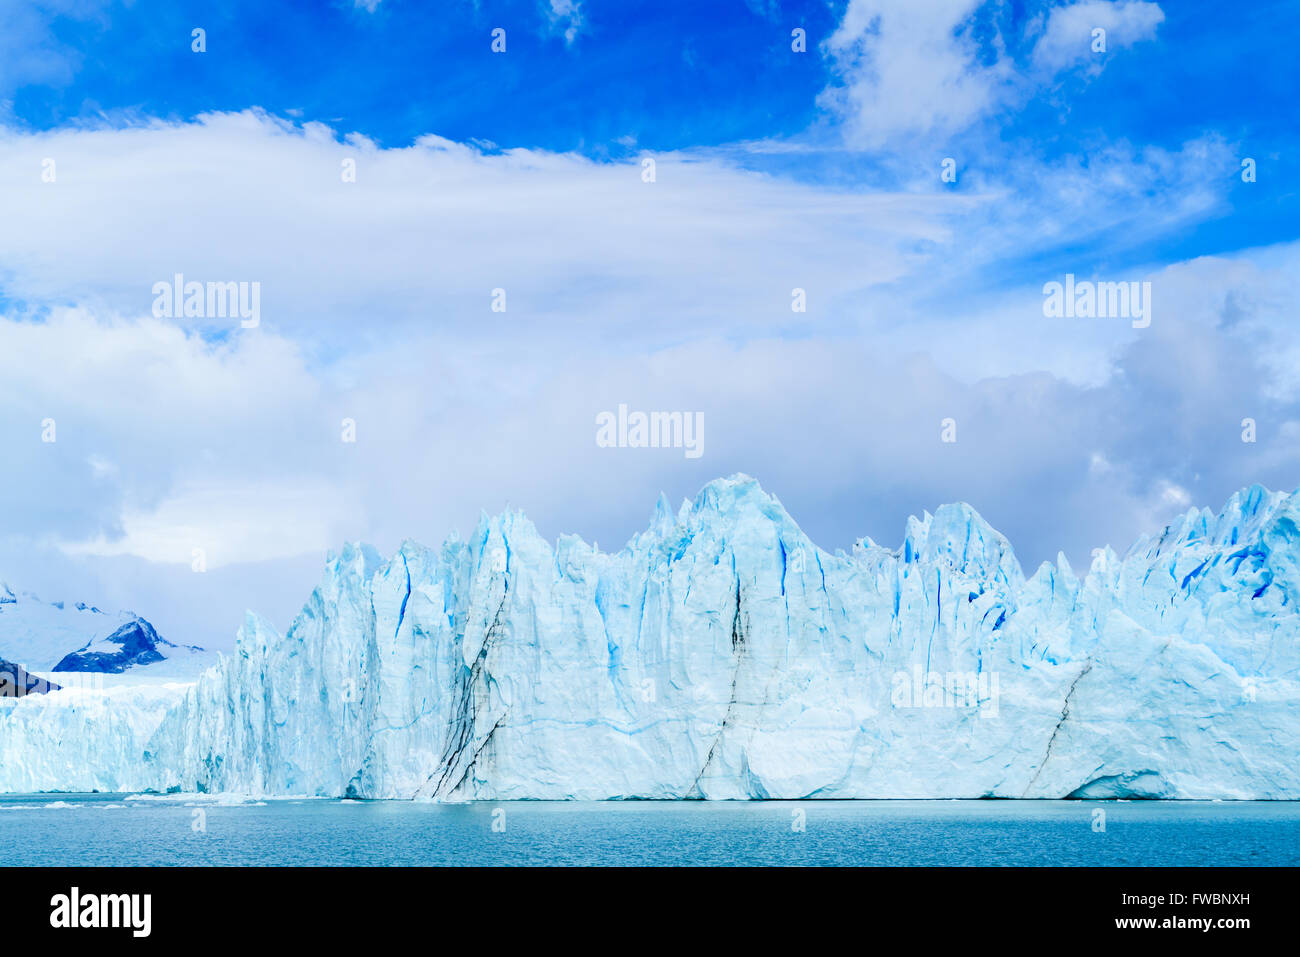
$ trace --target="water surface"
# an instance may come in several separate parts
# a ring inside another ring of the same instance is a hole
[[[1194,865],[1243,866],[1300,864],[1300,803],[1250,802],[915,801],[500,803],[441,805],[403,802],[281,801],[226,804],[195,796],[0,795],[0,863],[8,865],[768,865]]]

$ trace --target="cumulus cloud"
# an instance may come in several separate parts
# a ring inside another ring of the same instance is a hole
[[[1224,326],[1225,302],[1249,289],[1280,301],[1294,294],[1300,248],[1266,269],[1247,260],[1202,259],[1152,274],[1161,310],[1142,333],[1102,320],[1045,323],[1036,289],[1006,303],[968,339],[1014,354],[1029,315],[1058,354],[1108,335],[1108,373],[1094,382],[1072,381],[1035,368],[975,375],[952,354],[870,334],[794,339],[762,334],[742,343],[707,334],[649,351],[460,340],[435,327],[392,340],[380,333],[326,362],[311,361],[300,343],[266,329],[215,342],[172,321],[95,317],[82,310],[58,311],[41,323],[0,320],[0,402],[12,413],[1,426],[11,515],[0,550],[0,577],[23,579],[40,542],[75,565],[46,561],[65,598],[93,599],[128,568],[138,596],[142,582],[161,583],[224,610],[211,627],[227,635],[257,588],[278,580],[282,616],[305,597],[325,548],[359,538],[390,552],[405,536],[436,543],[454,528],[468,533],[481,508],[524,507],[548,537],[571,530],[615,549],[643,524],[660,489],[679,499],[717,475],[743,470],[761,478],[821,545],[844,548],[860,534],[896,544],[904,516],[955,498],[970,501],[1013,540],[1027,565],[1063,550],[1077,563],[1102,543],[1121,548],[1191,504],[1218,504],[1234,489],[1256,479],[1280,488],[1295,483],[1300,402],[1274,398],[1265,356],[1287,338],[1287,313],[1258,300],[1232,307],[1247,314]],[[622,403],[633,409],[698,411],[704,418],[704,455],[692,461],[678,449],[607,449],[595,445],[595,416]],[[1241,443],[1239,421],[1248,414],[1259,422],[1259,443]],[[203,548],[211,576],[189,574],[194,548]],[[940,422],[956,419],[958,442],[940,442]],[[45,417],[57,420],[57,442],[40,441]],[[341,442],[342,419],[356,422],[356,443]],[[942,318],[931,318],[924,336],[938,343]],[[256,568],[256,584],[224,571]]]
[[[753,172],[725,151],[658,154],[648,183],[639,156],[620,164],[534,150],[495,151],[430,136],[407,148],[384,149],[363,138],[253,112],[34,133],[0,132],[1,202],[22,229],[0,231],[0,406],[9,517],[0,544],[0,576],[54,596],[108,603],[107,592],[212,633],[174,637],[212,642],[232,633],[242,608],[270,594],[281,622],[307,594],[323,549],[351,538],[392,550],[405,536],[436,543],[454,528],[467,533],[482,508],[524,507],[548,536],[571,530],[615,549],[644,522],[660,489],[678,499],[719,474],[754,473],[823,546],[845,547],[861,534],[896,543],[906,514],[959,498],[971,501],[1033,562],[1063,548],[1079,562],[1098,544],[1124,545],[1189,502],[1216,504],[1246,482],[1294,483],[1300,398],[1286,334],[1300,255],[1293,247],[1124,274],[1153,282],[1158,312],[1140,334],[1126,322],[1046,322],[1040,283],[990,284],[1011,257],[1108,236],[1168,233],[1213,212],[1220,197],[1207,186],[1226,148],[1211,139],[1166,152],[1111,146],[1044,179],[1025,166],[1025,191],[861,193]],[[248,330],[225,318],[154,318],[153,284],[179,273],[192,280],[261,282],[262,325]],[[702,413],[705,454],[690,460],[678,449],[605,449],[594,444],[596,414],[618,407]],[[1258,444],[1242,444],[1238,424],[1248,414],[1260,423]],[[941,420],[957,419],[958,443],[939,442]],[[203,548],[209,573],[191,574],[193,548]],[[42,159],[56,159],[57,180],[41,182]],[[805,290],[808,312],[792,311],[793,289]],[[496,288],[507,293],[506,312],[491,310]],[[56,422],[57,442],[41,441],[46,419]],[[356,443],[342,441],[343,420],[355,422]]]
[[[1032,59],[1035,65],[1044,70],[1059,71],[1085,61],[1090,62],[1099,70],[1101,61],[1098,54],[1111,52],[1154,37],[1159,24],[1164,21],[1164,13],[1156,3],[1133,0],[1126,2],[1109,2],[1105,0],[1084,0],[1051,9],[1047,14],[1045,26],[1033,49]]]
[[[841,121],[843,137],[854,147],[876,151],[911,141],[943,143],[957,135],[1008,113],[1067,69],[1091,57],[1091,30],[1098,27],[1108,30],[1108,50],[1150,38],[1164,17],[1157,4],[1135,0],[1099,0],[1052,6],[1026,26],[1010,23],[1001,5],[983,0],[943,0],[921,3],[910,0],[851,0],[841,23],[824,45],[837,81],[824,91],[819,101]],[[1026,41],[1034,44],[1027,58],[1017,52]]]
[[[822,101],[843,117],[849,138],[858,145],[876,149],[899,135],[952,134],[991,112],[1005,99],[1014,76],[1012,65],[997,53],[990,61],[980,58],[980,45],[967,24],[981,0],[919,4],[905,0],[852,0],[840,25],[825,44],[843,83],[827,90]]]
[[[307,555],[322,555],[338,541],[331,534],[332,518],[348,506],[333,486],[314,487],[306,481],[240,485],[237,476],[222,474],[220,485],[181,486],[151,509],[126,507],[120,515],[120,533],[109,537],[102,533],[91,540],[61,543],[61,548],[67,555],[109,557],[128,555],[159,563],[184,564],[205,569]]]

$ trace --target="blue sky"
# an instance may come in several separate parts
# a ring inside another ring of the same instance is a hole
[[[203,112],[259,108],[362,132],[384,146],[405,146],[432,130],[451,139],[601,155],[625,152],[624,137],[653,150],[725,145],[749,139],[800,138],[820,119],[815,96],[837,78],[832,64],[815,49],[839,25],[846,3],[632,2],[583,4],[571,42],[563,34],[572,21],[554,16],[544,2],[426,4],[405,0],[383,0],[371,12],[344,2],[113,2],[35,3],[30,14],[8,13],[21,31],[5,42],[39,46],[44,66],[6,76],[14,121],[42,130],[120,110],[187,119]],[[1225,15],[1222,3],[1192,0],[1167,6],[1158,35],[1145,42],[1141,57],[1113,57],[1095,78],[1067,77],[1007,120],[1004,141],[1030,140],[1047,158],[1093,146],[1099,136],[1173,147],[1207,129],[1284,156],[1298,135],[1288,115],[1294,104],[1294,4],[1276,0],[1238,6]],[[1045,8],[1040,3],[982,5],[971,19],[981,56],[988,57],[994,25],[1018,68],[1030,59],[1033,43],[1016,36]],[[508,29],[508,57],[493,56],[488,33],[499,26]],[[790,54],[791,28],[807,29],[811,51],[803,57]],[[206,57],[191,55],[189,33],[197,25],[209,31]]]
[[[188,120],[204,112],[253,109],[364,134],[383,147],[405,147],[430,131],[456,141],[579,153],[599,159],[626,156],[641,150],[728,149],[750,140],[778,140],[802,146],[798,153],[736,155],[737,161],[758,169],[852,187],[898,185],[907,172],[872,150],[844,152],[836,117],[817,105],[819,92],[844,80],[819,46],[835,31],[848,6],[845,2],[582,3],[555,13],[546,1],[436,4],[383,0],[371,9],[345,0],[267,4],[243,0],[224,4],[40,0],[16,6],[6,44],[39,51],[40,67],[11,66],[4,78],[10,123],[33,130],[146,116]],[[1299,126],[1294,121],[1294,34],[1300,15],[1287,0],[1266,0],[1224,11],[1221,3],[1187,1],[1162,7],[1163,22],[1135,56],[1106,56],[1104,70],[1062,74],[1002,117],[995,137],[927,142],[911,159],[923,163],[925,148],[959,154],[963,168],[995,180],[1006,156],[1031,154],[1044,162],[1085,155],[1110,141],[1171,149],[1212,130],[1267,163],[1267,173],[1251,189],[1236,189],[1236,166],[1223,170],[1224,202],[1218,214],[1173,233],[1134,241],[1120,233],[1097,244],[1133,246],[1125,254],[1157,263],[1293,239],[1300,212]],[[1024,34],[1048,5],[1017,2],[980,4],[966,21],[981,60],[1003,54],[1016,70],[1031,69],[1034,42]],[[190,31],[197,25],[208,31],[208,53],[198,58],[190,51]],[[790,30],[806,29],[811,51],[801,57],[790,52]],[[508,56],[490,52],[490,30],[507,29]],[[1102,265],[1105,251],[1085,246],[1061,251]]]
[[[615,548],[645,524],[660,489],[679,501],[719,474],[754,473],[824,548],[900,540],[906,515],[967,499],[1013,541],[1027,569],[1063,550],[1078,567],[1103,543],[1120,549],[1190,506],[1214,506],[1251,481],[1291,489],[1300,481],[1300,268],[1294,3],[1054,2],[629,3],[600,0],[506,3],[224,3],[23,0],[0,9],[0,315],[0,397],[10,523],[0,534],[0,579],[45,595],[137,609],[177,639],[226,644],[247,605],[285,625],[315,580],[324,549],[362,538],[389,552],[406,536],[433,542],[508,504],[524,508],[548,537],[568,530]],[[1117,320],[1046,321],[1042,286],[1063,277],[1152,282],[1157,313],[1145,330]],[[593,417],[618,406],[702,412],[706,453],[595,447]],[[151,286],[178,273],[200,280],[260,282],[262,324],[153,316]],[[210,551],[207,574],[190,573],[191,545]],[[36,422],[58,420],[58,443],[41,444]],[[955,418],[960,441],[939,443],[939,421]],[[342,418],[358,422],[356,446],[339,443]],[[507,29],[507,53],[491,53],[491,29]],[[488,308],[494,288],[509,290],[508,312]],[[1259,421],[1259,441],[1241,442],[1243,418]],[[790,50],[793,28],[807,30],[807,53]],[[808,312],[791,311],[793,288],[807,290]],[[191,52],[192,28],[206,29],[206,52]],[[1257,161],[1257,182],[1242,182],[1242,158]],[[957,182],[940,179],[944,158],[955,159]],[[1096,27],[1106,29],[1105,52],[1090,49]]]
[[[343,2],[104,4],[99,17],[47,19],[52,43],[78,64],[67,85],[25,88],[15,96],[14,112],[21,121],[44,129],[102,110],[135,109],[154,115],[189,117],[201,112],[259,107],[363,132],[385,146],[403,146],[431,130],[456,141],[474,139],[560,151],[625,152],[618,140],[630,136],[657,150],[706,145],[799,132],[814,118],[813,100],[828,78],[817,56],[789,56],[789,31],[800,24],[817,36],[834,29],[834,9],[820,3],[765,16],[740,3],[667,4],[637,1],[584,7],[572,43],[563,36],[571,21],[551,17],[542,3],[425,3],[384,0],[372,13]],[[196,71],[188,36],[195,25],[208,29],[208,54]],[[507,30],[507,57],[493,56],[489,32],[497,26]]]

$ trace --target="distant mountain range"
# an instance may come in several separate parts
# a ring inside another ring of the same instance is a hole
[[[86,603],[44,602],[31,593],[17,592],[0,581],[0,665],[11,678],[14,691],[30,678],[31,683],[21,694],[40,693],[58,688],[28,673],[79,672],[113,674],[146,669],[149,674],[164,677],[195,677],[216,660],[216,656],[200,647],[180,645],[162,638],[151,623],[129,611],[110,614]],[[20,672],[25,678],[14,677]]]

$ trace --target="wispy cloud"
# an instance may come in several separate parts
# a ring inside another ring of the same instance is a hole
[[[585,25],[581,0],[545,0],[544,8],[551,28],[563,36],[566,44],[572,45]]]
[[[1216,159],[1193,145],[1183,156],[1121,151],[1024,194],[855,194],[748,172],[715,155],[661,154],[649,183],[638,160],[614,164],[532,150],[488,151],[431,137],[403,150],[251,113],[0,138],[0,163],[30,175],[3,195],[26,229],[0,236],[5,295],[26,317],[0,321],[0,400],[10,412],[1,434],[12,464],[10,536],[47,537],[84,558],[120,555],[182,565],[203,540],[234,562],[297,554],[346,537],[436,539],[484,506],[524,504],[551,530],[576,529],[615,544],[661,486],[683,495],[711,476],[741,469],[761,476],[828,545],[867,531],[885,540],[901,512],[957,497],[972,499],[1026,549],[1125,542],[1146,508],[1165,508],[1164,480],[1203,502],[1253,478],[1283,477],[1296,461],[1276,444],[1294,419],[1295,383],[1284,360],[1293,250],[1263,262],[1211,260],[1129,275],[1154,282],[1158,315],[1141,335],[1127,323],[1045,322],[1037,268],[997,284],[984,280],[1026,249],[1087,237],[1092,221],[1172,231],[1214,207],[1187,199]],[[697,462],[596,448],[594,415],[619,404],[705,413],[708,450]],[[193,280],[262,281],[263,325],[251,331],[219,319],[153,319],[153,284],[178,272]],[[1114,525],[1068,524],[1049,502],[1026,505],[1046,482],[1082,516],[1107,512]],[[584,476],[611,475],[622,494],[593,503]],[[1235,423],[1256,415],[1270,440],[1244,447]],[[962,437],[955,452],[936,441],[939,420],[957,417]],[[58,159],[57,182],[39,181],[44,156]],[[58,443],[40,442],[44,419],[58,421]],[[356,422],[357,444],[340,441],[343,419]],[[806,291],[808,312],[792,312],[793,289]],[[490,309],[495,288],[509,296],[505,313]],[[1126,415],[1123,409],[1170,409],[1169,415]],[[355,159],[356,183],[340,175]]]
[[[93,20],[101,17],[108,6],[108,0],[21,0],[0,5],[0,102],[20,87],[29,85],[62,86],[71,81],[81,60],[81,52],[59,41],[54,27],[60,19]]]

